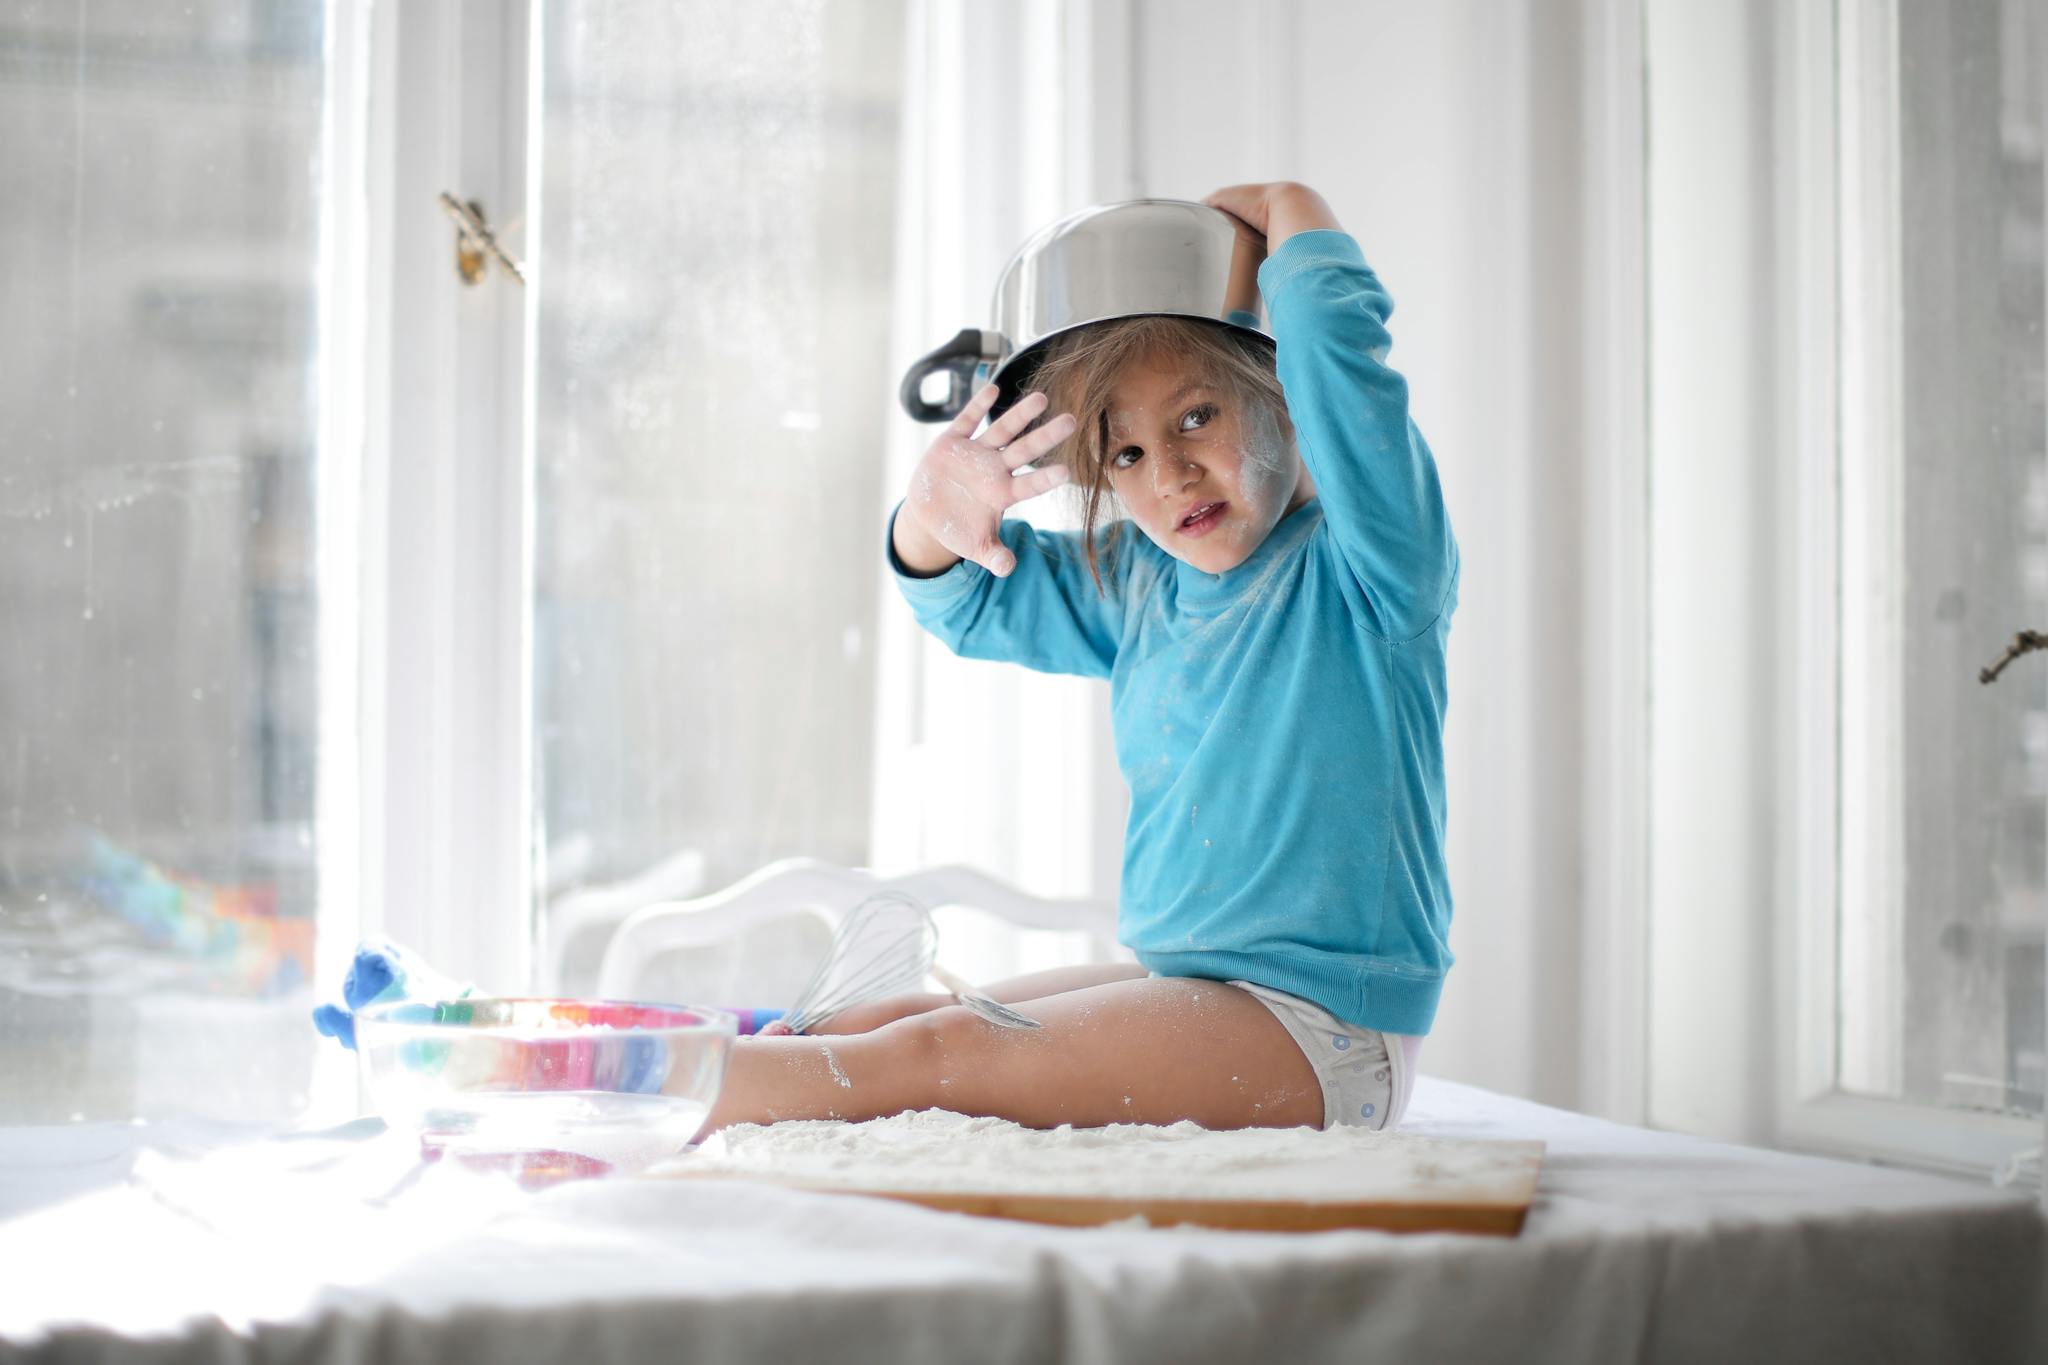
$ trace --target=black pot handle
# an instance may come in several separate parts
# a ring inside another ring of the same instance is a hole
[[[916,421],[929,423],[949,421],[959,414],[970,400],[983,364],[992,367],[1008,350],[1001,334],[967,327],[946,343],[922,357],[907,370],[899,389],[899,399],[906,412]],[[930,375],[944,370],[949,379],[945,400],[937,405],[926,401],[923,395],[924,382]]]

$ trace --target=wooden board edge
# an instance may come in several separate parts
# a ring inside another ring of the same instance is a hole
[[[1115,1198],[848,1190],[940,1210],[1059,1226],[1097,1226],[1139,1216],[1155,1227],[1194,1226],[1220,1230],[1302,1232],[1356,1230],[1399,1232],[1460,1232],[1513,1237],[1519,1234],[1526,1216],[1527,1204],[1340,1203],[1242,1200],[1124,1200]]]
[[[1069,1227],[1098,1226],[1140,1216],[1156,1228],[1187,1225],[1230,1231],[1314,1231],[1373,1230],[1393,1232],[1453,1232],[1515,1237],[1524,1227],[1529,1202],[1509,1199],[1451,1204],[1412,1202],[1321,1202],[1269,1200],[1134,1199],[1110,1197],[866,1189],[782,1179],[749,1171],[674,1172],[674,1178],[752,1181],[809,1193],[885,1199],[942,1211]]]

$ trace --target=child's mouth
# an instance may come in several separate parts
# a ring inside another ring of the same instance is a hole
[[[1204,504],[1179,525],[1180,533],[1193,537],[1200,537],[1213,529],[1229,505],[1225,502],[1218,501]]]

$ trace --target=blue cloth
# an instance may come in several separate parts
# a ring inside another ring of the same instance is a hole
[[[318,1033],[335,1038],[346,1048],[356,1049],[354,1012],[375,1004],[408,999],[452,1000],[468,996],[474,988],[434,971],[409,949],[385,939],[362,940],[342,984],[343,1005],[323,1004],[312,1010],[313,1021]]]
[[[1288,515],[1241,566],[1216,576],[1174,558],[1133,527],[1122,528],[1117,566],[1099,596],[1075,533],[1048,533],[1011,518],[1001,532],[1018,565],[1003,579],[966,560],[934,578],[913,578],[887,549],[899,587],[920,623],[961,656],[1013,661],[1038,670],[1109,678],[1117,756],[1131,793],[1117,932],[1148,969],[1170,975],[1246,980],[1308,999],[1349,1024],[1411,1035],[1428,1033],[1449,966],[1452,899],[1444,859],[1446,648],[1461,563],[1430,451],[1409,416],[1406,381],[1385,364],[1391,300],[1348,234],[1320,229],[1286,238],[1259,270],[1290,414],[1319,495]]]

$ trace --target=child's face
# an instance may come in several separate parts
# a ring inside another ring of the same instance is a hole
[[[1137,525],[1168,553],[1208,573],[1222,573],[1245,561],[1286,514],[1306,501],[1314,491],[1288,433],[1238,402],[1229,390],[1213,386],[1183,370],[1144,360],[1127,369],[1117,385],[1109,412],[1109,443],[1105,453],[1112,488]]]

